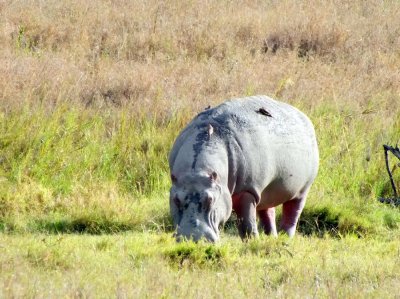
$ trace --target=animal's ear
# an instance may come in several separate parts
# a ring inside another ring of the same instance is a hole
[[[175,175],[171,174],[171,179],[172,183],[176,183],[177,181],[177,179]]]
[[[212,181],[216,181],[218,178],[218,176],[216,172],[214,171],[210,174],[210,178]]]

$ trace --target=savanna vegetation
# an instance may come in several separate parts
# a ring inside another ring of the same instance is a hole
[[[393,1],[225,1],[7,1],[0,1],[0,296],[10,298],[152,298],[156,297],[235,298],[269,297],[398,298],[400,281],[400,209],[378,202],[376,198],[393,196],[385,165],[382,144],[395,145],[400,139],[400,2]],[[214,106],[228,98],[265,94],[294,105],[306,113],[315,124],[320,150],[320,172],[311,190],[295,239],[263,237],[243,244],[235,232],[234,219],[226,225],[220,244],[174,243],[168,205],[169,177],[167,156],[175,137],[190,119],[209,105]],[[399,161],[392,157],[390,166],[400,190]]]

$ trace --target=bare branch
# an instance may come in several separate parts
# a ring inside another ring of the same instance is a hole
[[[396,188],[390,168],[388,158],[388,151],[392,152],[399,160],[400,158],[400,150],[397,145],[395,148],[388,145],[383,145],[385,153],[385,160],[386,166],[390,179],[391,183],[394,193],[395,198],[399,197],[398,196],[398,194]]]

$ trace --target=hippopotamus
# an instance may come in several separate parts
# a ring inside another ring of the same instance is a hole
[[[307,195],[318,171],[319,156],[314,127],[307,116],[291,105],[277,101],[266,96],[254,96],[229,100],[212,109],[209,108],[198,114],[179,134],[169,154],[169,163],[172,183],[169,203],[177,240],[190,239],[197,241],[202,238],[215,243],[219,238],[219,227],[227,221],[233,209],[237,216],[237,225],[240,237],[244,239],[258,235],[257,214],[262,230],[269,235],[277,235],[275,215],[275,207],[282,204],[282,215],[279,229],[290,237],[294,236],[298,220],[305,204]]]

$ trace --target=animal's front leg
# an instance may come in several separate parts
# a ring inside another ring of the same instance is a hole
[[[247,192],[243,192],[233,196],[233,208],[237,216],[237,225],[240,237],[243,239],[246,239],[253,236],[258,236],[257,224],[256,217],[256,199],[251,193]]]

